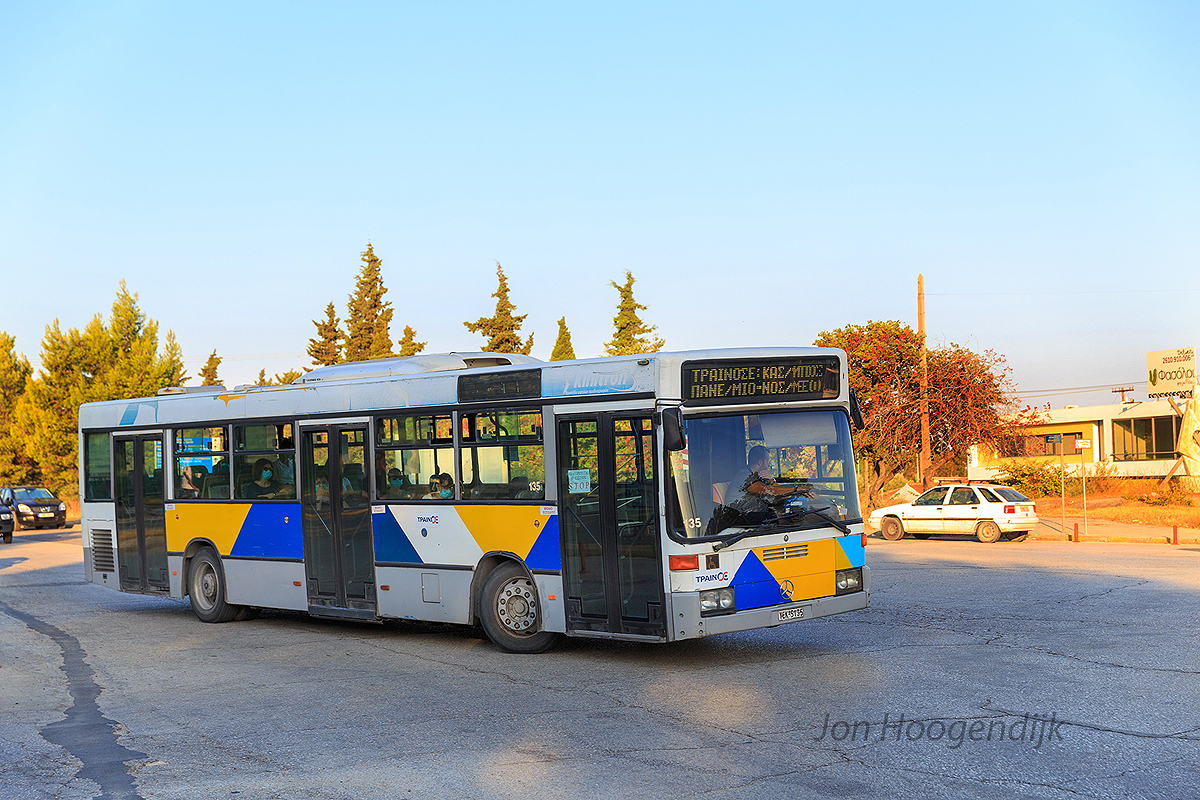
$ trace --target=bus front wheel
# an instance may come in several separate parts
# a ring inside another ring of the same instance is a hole
[[[543,652],[557,643],[562,635],[558,633],[539,630],[541,619],[537,590],[524,570],[516,563],[508,561],[492,571],[484,582],[481,600],[480,616],[482,625],[489,639],[499,647],[510,652],[530,654]]]
[[[210,548],[204,547],[192,559],[189,571],[189,597],[193,611],[200,620],[209,623],[221,623],[233,620],[239,611],[239,607],[227,603],[225,579],[218,555]]]

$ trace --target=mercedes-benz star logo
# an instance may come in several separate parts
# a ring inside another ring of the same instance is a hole
[[[787,600],[791,600],[794,590],[794,586],[790,580],[785,580],[780,586],[780,591],[781,597]]]

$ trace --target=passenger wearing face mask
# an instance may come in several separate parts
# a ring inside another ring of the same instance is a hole
[[[442,473],[436,477],[436,488],[430,493],[425,495],[424,499],[439,499],[446,500],[454,498],[454,479],[447,473]]]
[[[253,471],[254,481],[242,486],[242,499],[273,499],[284,496],[283,486],[273,476],[273,464],[269,459],[259,458],[254,465]]]

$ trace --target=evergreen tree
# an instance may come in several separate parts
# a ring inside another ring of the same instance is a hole
[[[374,254],[373,246],[369,243],[361,258],[363,265],[358,274],[354,293],[349,296],[347,323],[344,352],[344,361],[351,362],[392,356],[392,345],[389,330],[393,312],[390,302],[383,300],[387,290],[382,281],[381,269],[382,261]]]
[[[201,386],[217,386],[221,384],[218,374],[218,369],[219,365],[222,360],[214,349],[204,366],[200,371],[199,375],[202,379]]]
[[[471,333],[480,333],[486,337],[487,341],[482,350],[488,352],[495,352],[529,354],[532,348],[534,338],[532,332],[526,342],[522,343],[519,333],[520,328],[527,315],[512,315],[516,307],[509,301],[509,291],[506,278],[499,262],[497,262],[498,290],[490,296],[498,298],[494,316],[490,318],[481,318],[474,323],[463,322]]]
[[[284,385],[292,383],[304,374],[300,369],[290,369],[280,374],[277,373],[274,377],[273,383],[277,385]]]
[[[341,362],[342,341],[346,338],[339,326],[334,304],[330,302],[327,307],[327,316],[323,322],[312,321],[317,330],[317,338],[310,339],[307,353],[315,364],[325,366],[333,365]]]
[[[618,290],[620,297],[617,314],[614,318],[614,334],[612,340],[604,344],[606,356],[627,355],[660,351],[665,345],[665,341],[655,333],[656,326],[648,326],[642,321],[637,312],[647,310],[647,306],[637,303],[633,296],[633,285],[635,281],[630,271],[626,270],[626,282],[621,285],[612,280],[611,285]]]
[[[404,329],[403,336],[397,343],[398,347],[397,355],[404,357],[415,355],[423,352],[427,342],[415,342],[415,330],[410,326],[406,325]]]
[[[255,385],[260,386],[272,385],[271,381],[267,379],[265,372],[265,368],[261,369],[259,374],[255,381]]]
[[[77,495],[78,486],[77,426],[79,405],[84,402],[154,396],[158,389],[184,381],[181,353],[172,333],[167,334],[162,355],[158,347],[158,322],[147,318],[137,306],[137,294],[130,294],[122,281],[107,326],[100,314],[95,315],[82,332],[74,328],[62,333],[58,319],[46,329],[42,344],[41,366],[36,378],[30,379],[16,409],[16,426],[28,457],[37,464],[47,485],[69,498]]]
[[[575,360],[576,356],[573,347],[570,333],[565,322],[565,316],[558,321],[558,335],[550,357],[551,361]]]
[[[0,484],[15,484],[36,483],[40,478],[36,463],[25,454],[23,441],[15,429],[15,412],[17,404],[25,391],[27,380],[33,371],[25,356],[15,353],[15,337],[0,331]]]

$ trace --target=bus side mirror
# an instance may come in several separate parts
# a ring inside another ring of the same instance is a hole
[[[851,420],[856,430],[864,430],[865,426],[855,390],[851,388],[850,393],[850,412]]]
[[[677,408],[663,409],[662,416],[663,436],[665,449],[670,452],[683,450],[686,446],[686,439],[684,434],[681,411]]]

